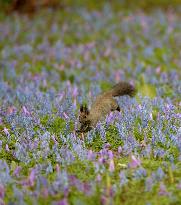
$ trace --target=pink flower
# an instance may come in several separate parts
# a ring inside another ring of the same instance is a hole
[[[156,69],[156,73],[159,74],[160,74],[161,70],[161,67],[159,65]]]
[[[69,117],[64,111],[63,113],[64,117],[67,119],[69,119]]]
[[[27,109],[24,105],[22,108],[24,114],[30,116],[28,115],[32,115],[31,114]]]
[[[9,106],[7,110],[7,114],[11,114],[15,112],[16,112],[16,107],[14,106]]]
[[[133,155],[131,157],[131,163],[130,161],[129,165],[131,168],[135,168],[141,165],[141,161],[138,159]]]
[[[109,162],[109,170],[110,172],[114,172],[115,168],[114,162],[112,158]]]
[[[9,136],[10,134],[7,128],[5,126],[3,130],[6,135]]]
[[[3,199],[4,198],[5,190],[3,185],[1,183],[0,186],[0,199]]]
[[[60,168],[59,164],[56,164],[56,172],[60,173],[58,172],[60,172]]]

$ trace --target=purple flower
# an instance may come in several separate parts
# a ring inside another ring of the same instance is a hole
[[[67,198],[65,198],[56,203],[56,205],[68,205],[68,201]]]
[[[135,168],[141,165],[141,163],[140,159],[137,159],[133,154],[131,157],[131,162],[129,163],[129,167],[134,168]]]
[[[105,150],[110,149],[111,145],[108,143],[107,142],[104,146],[104,148]]]
[[[137,179],[141,179],[145,177],[146,177],[147,173],[145,169],[141,167],[135,171],[134,174],[134,178]]]
[[[3,199],[5,194],[5,190],[3,185],[1,183],[0,186],[0,199]]]
[[[181,180],[177,186],[178,189],[181,190]]]
[[[123,186],[125,184],[127,184],[128,180],[125,174],[125,171],[121,171],[119,175],[120,179],[120,185]]]
[[[112,160],[114,156],[112,151],[110,150],[108,150],[108,155],[110,160]]]
[[[155,180],[157,181],[161,181],[165,175],[165,174],[161,167],[159,167],[156,172],[154,176],[155,176]]]
[[[122,147],[120,145],[118,148],[118,153],[121,154],[122,152]]]
[[[102,178],[100,174],[99,173],[96,177],[96,181],[98,182],[102,182],[101,181]]]
[[[9,148],[8,144],[6,144],[6,151],[9,152],[10,151]]]
[[[87,155],[87,159],[91,161],[95,159],[95,155],[92,150],[89,150]]]
[[[63,114],[65,118],[65,119],[69,119],[69,117],[64,111]]]
[[[35,174],[36,170],[34,169],[32,169],[29,176],[28,183],[29,181],[29,186],[34,186],[35,182],[36,175]]]
[[[88,196],[90,196],[92,193],[92,188],[90,184],[86,182],[84,183],[83,184],[83,188],[82,186],[83,190],[82,191]]]
[[[18,177],[20,172],[22,169],[22,167],[21,166],[17,166],[14,171],[13,174],[14,176]]]
[[[108,198],[104,195],[102,195],[101,198],[101,204],[103,205],[107,205],[108,203]]]
[[[103,156],[100,156],[98,159],[99,164],[101,164],[105,163],[105,160]]]
[[[60,168],[59,164],[56,164],[56,172],[60,173],[58,172],[60,172]]]
[[[47,198],[49,194],[49,192],[47,188],[45,187],[44,186],[41,192],[44,198]]]
[[[10,134],[7,128],[5,126],[3,130],[6,135],[9,136]]]
[[[154,184],[154,182],[152,178],[153,177],[148,177],[147,179],[146,177],[145,186],[145,191],[151,191]]]
[[[169,194],[170,193],[166,190],[166,186],[162,183],[164,182],[161,182],[160,185],[158,194],[164,196],[168,196]]]
[[[28,116],[31,115],[31,114],[24,105],[22,108],[23,113]]]

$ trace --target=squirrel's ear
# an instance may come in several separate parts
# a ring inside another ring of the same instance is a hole
[[[82,104],[81,104],[80,108],[80,112],[83,112],[84,110],[84,108]]]

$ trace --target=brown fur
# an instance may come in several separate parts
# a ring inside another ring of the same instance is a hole
[[[46,7],[54,7],[54,8],[58,6],[59,5],[59,1],[57,0],[36,0],[38,1],[34,0],[12,0],[12,1],[9,11],[17,11],[21,13],[21,12],[24,13],[32,13],[36,11],[41,8]]]
[[[94,127],[95,127],[98,122],[105,119],[105,116],[111,112],[116,110],[120,111],[119,105],[118,105],[117,101],[113,97],[125,95],[133,96],[135,92],[135,88],[130,84],[126,82],[121,82],[117,84],[116,84],[112,89],[97,96],[97,97],[90,110],[90,112],[87,107],[88,106],[85,106],[81,105],[80,110],[79,121],[81,125],[79,130],[76,132],[86,132],[90,130]]]

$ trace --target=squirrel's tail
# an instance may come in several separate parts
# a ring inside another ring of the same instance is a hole
[[[110,94],[114,97],[118,96],[127,95],[132,96],[130,97],[134,96],[134,95],[136,92],[136,90],[134,86],[129,83],[123,81],[121,82],[120,82],[114,86],[113,86],[111,90],[107,92]]]

